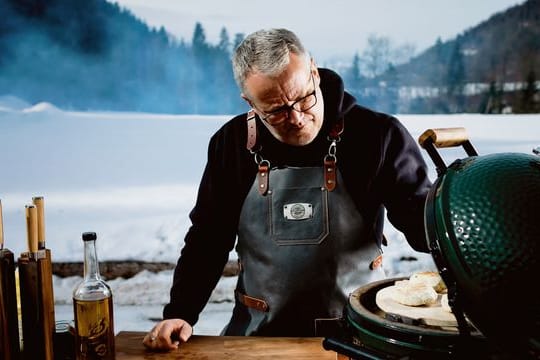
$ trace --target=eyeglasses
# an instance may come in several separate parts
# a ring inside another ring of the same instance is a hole
[[[290,114],[292,110],[302,113],[307,111],[314,107],[317,103],[316,90],[313,74],[311,74],[311,79],[313,83],[314,89],[311,93],[302,98],[299,99],[290,105],[285,105],[281,108],[277,110],[273,111],[269,113],[264,113],[265,117],[262,117],[262,120],[267,122],[270,126],[276,126],[281,124],[290,117]]]

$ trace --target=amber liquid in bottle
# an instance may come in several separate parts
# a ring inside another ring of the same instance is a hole
[[[113,305],[112,293],[109,286],[102,280],[99,274],[99,269],[95,247],[95,233],[83,233],[83,239],[85,243],[84,281],[74,290],[73,299],[75,322],[75,347],[76,359],[81,360],[110,360],[115,359],[114,326]]]

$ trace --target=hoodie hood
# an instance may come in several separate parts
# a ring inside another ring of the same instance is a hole
[[[323,68],[318,68],[321,80],[320,86],[323,94],[325,110],[324,113],[324,117],[325,127],[334,123],[337,119],[342,118],[351,110],[356,103],[356,99],[351,95],[344,91],[344,83],[340,76],[335,72],[331,70]]]

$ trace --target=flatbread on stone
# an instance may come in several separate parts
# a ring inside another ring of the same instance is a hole
[[[411,275],[409,279],[410,283],[422,283],[432,287],[438,293],[444,292],[447,288],[438,272],[432,271],[425,271],[421,272],[418,272]]]
[[[437,292],[430,286],[423,283],[416,283],[406,280],[396,281],[395,285],[392,290],[390,297],[395,301],[401,304],[409,306],[417,306],[433,304],[437,302],[438,296]]]

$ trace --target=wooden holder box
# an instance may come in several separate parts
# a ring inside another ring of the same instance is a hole
[[[14,256],[12,252],[6,249],[1,249],[0,252],[0,360],[18,360],[20,355],[18,315],[17,306],[15,275],[15,269]]]
[[[54,301],[52,278],[52,266],[50,258],[46,250],[41,250],[36,253],[22,253],[18,260],[22,323],[22,352],[24,360],[53,360],[53,338],[55,330]]]

